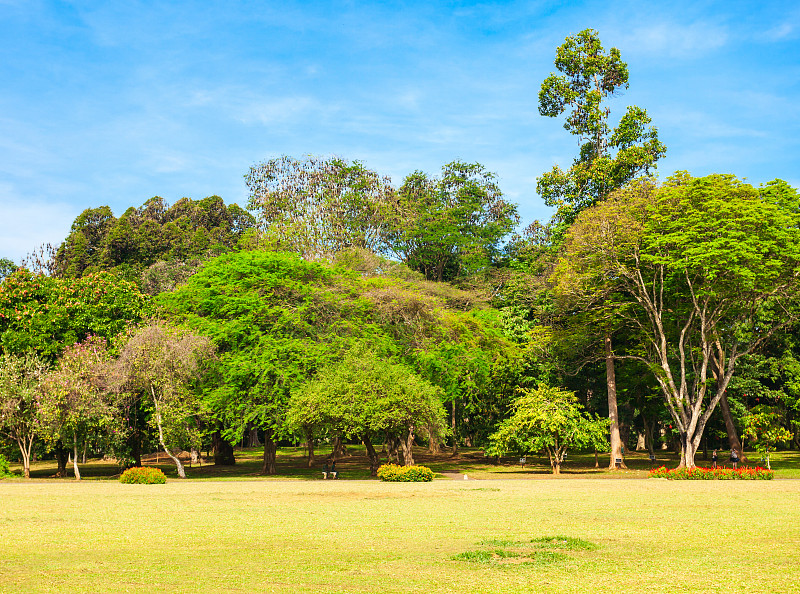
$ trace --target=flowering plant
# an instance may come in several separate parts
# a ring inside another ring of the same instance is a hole
[[[749,480],[770,480],[774,478],[774,471],[758,467],[753,468],[749,467],[735,468],[705,468],[701,467],[669,469],[663,466],[650,470],[649,476],[652,478],[664,478],[674,480],[734,480],[738,479]]]

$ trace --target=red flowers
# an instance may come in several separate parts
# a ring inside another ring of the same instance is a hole
[[[650,470],[649,476],[652,478],[665,478],[673,480],[734,480],[738,479],[747,480],[772,480],[774,477],[774,471],[758,467],[752,468],[748,467],[736,468],[705,468],[699,467],[670,469],[663,466]]]

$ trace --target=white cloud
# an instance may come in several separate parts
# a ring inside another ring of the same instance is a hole
[[[636,51],[673,57],[691,57],[718,49],[726,44],[729,36],[725,28],[718,25],[701,22],[697,22],[686,25],[665,22],[647,26],[634,28],[627,33],[623,33],[618,37],[623,40],[617,45]]]

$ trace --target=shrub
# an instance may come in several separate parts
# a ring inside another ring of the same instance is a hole
[[[133,467],[124,471],[120,477],[120,482],[126,484],[162,484],[166,483],[166,477],[162,471],[158,468],[150,467]]]
[[[13,475],[10,470],[10,465],[8,461],[3,454],[0,454],[0,478],[8,477]]]
[[[429,468],[419,465],[405,466],[401,466],[393,464],[384,464],[379,467],[377,473],[378,477],[383,481],[390,482],[429,482],[433,480],[434,473]]]
[[[670,469],[663,466],[650,470],[649,476],[652,478],[664,478],[672,480],[772,480],[774,477],[774,471],[758,467],[753,468],[745,467],[735,469],[731,468],[705,468],[699,467]]]

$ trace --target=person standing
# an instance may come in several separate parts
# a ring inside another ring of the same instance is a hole
[[[718,453],[717,449],[714,449],[712,453],[712,468],[716,469],[717,467],[718,457]]]
[[[731,449],[730,460],[731,463],[733,468],[736,469],[738,465],[739,460],[738,453],[734,450],[736,449]]]

